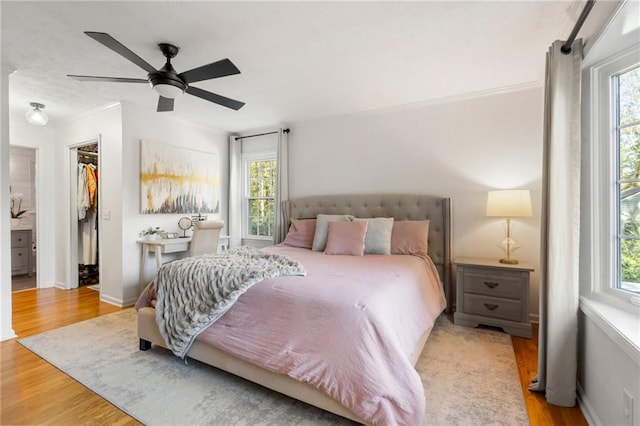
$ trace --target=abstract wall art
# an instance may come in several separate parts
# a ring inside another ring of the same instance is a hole
[[[187,149],[165,144],[161,144],[142,140],[140,148],[141,167],[140,172],[140,191],[141,213],[146,214],[213,213],[219,213],[220,203],[219,167],[217,154]]]

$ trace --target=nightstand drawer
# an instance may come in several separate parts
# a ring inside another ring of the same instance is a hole
[[[11,259],[12,269],[21,269],[27,267],[29,263],[29,255],[27,246],[20,248],[13,248],[11,251]]]
[[[29,235],[27,234],[32,231],[11,231],[11,248],[27,247],[29,243]]]
[[[514,299],[520,299],[522,292],[522,282],[520,274],[509,271],[491,271],[491,273],[486,272],[486,269],[478,268],[465,268],[464,272],[464,293],[470,293],[495,297]]]
[[[503,299],[470,294],[464,294],[464,312],[473,315],[477,315],[514,321],[520,321],[522,316],[522,305],[519,300]]]

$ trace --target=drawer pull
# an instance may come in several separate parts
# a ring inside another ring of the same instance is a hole
[[[17,238],[18,242],[22,242],[22,238],[18,238],[18,240]]]
[[[498,286],[500,284],[497,282],[484,281],[484,283],[488,288],[492,289]]]
[[[18,253],[18,256],[22,256],[22,253]]]
[[[488,310],[492,311],[498,308],[500,306],[496,304],[484,303],[484,305]]]

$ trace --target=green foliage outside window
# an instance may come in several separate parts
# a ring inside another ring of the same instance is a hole
[[[619,171],[618,183],[619,187],[620,217],[619,227],[620,237],[620,271],[621,287],[633,291],[640,291],[640,67],[618,76],[618,97],[619,101],[618,112]]]
[[[269,237],[273,235],[275,223],[275,211],[276,177],[277,169],[275,160],[257,160],[249,162],[249,183],[248,210],[248,234],[252,236]]]

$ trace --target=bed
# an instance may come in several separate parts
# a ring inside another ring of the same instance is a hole
[[[326,215],[347,215],[352,218],[393,218],[394,222],[428,220],[428,257],[401,255],[328,256],[319,250],[287,245],[280,245],[263,250],[297,259],[306,267],[305,276],[278,277],[259,282],[246,291],[221,319],[199,334],[186,353],[187,357],[195,359],[312,405],[363,424],[384,424],[415,421],[424,414],[424,397],[418,375],[419,393],[398,377],[407,375],[406,382],[415,385],[415,366],[437,317],[451,302],[451,239],[450,202],[448,198],[416,194],[344,194],[337,195],[304,197],[283,202],[283,215],[287,225]],[[155,309],[148,305],[149,296],[143,292],[138,303],[138,334],[141,349],[146,350],[153,344],[168,347],[158,327]],[[376,342],[385,353],[393,353],[391,361],[383,360],[384,366],[364,383],[359,371],[347,367],[353,359],[377,351]],[[275,310],[283,315],[272,322],[294,333],[304,330],[300,313],[316,322],[315,330],[307,330],[293,339],[269,336],[269,343],[252,341],[270,332],[263,330]],[[351,323],[363,322],[368,337],[355,348],[343,344],[337,354],[316,354],[314,345],[336,346],[336,341],[354,341]],[[391,292],[388,285],[359,277],[373,269],[380,269],[383,277],[394,282]],[[437,288],[432,284],[421,286],[419,290],[405,282],[405,274],[412,279],[424,280],[423,275],[435,277]],[[364,296],[359,291],[368,286],[382,289],[382,296]],[[340,305],[356,311],[359,319],[341,316]],[[402,298],[422,300],[424,309],[411,307]],[[380,389],[384,397],[370,395],[380,383],[389,383],[389,388]],[[346,375],[344,379],[325,378],[326,370]],[[389,302],[396,299],[408,305],[399,311]],[[301,347],[311,353],[312,360],[302,360]],[[285,303],[275,299],[274,292],[286,295]],[[251,311],[257,305],[263,306],[258,314]],[[271,345],[285,345],[281,349],[265,348]],[[410,330],[396,334],[394,327]],[[335,245],[330,238],[326,251]],[[353,287],[355,293],[340,290]],[[385,374],[396,379],[384,381]],[[330,362],[333,358],[350,362]],[[331,330],[330,334],[322,334],[320,330]],[[313,300],[317,305],[303,305]],[[399,392],[399,401],[392,393]],[[374,315],[385,317],[379,321]]]

